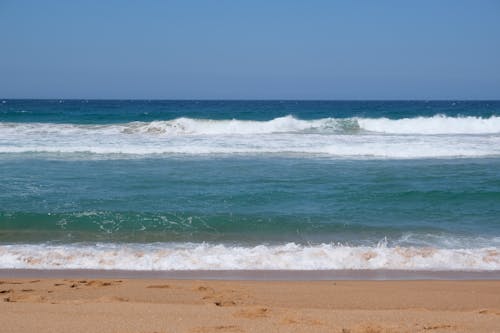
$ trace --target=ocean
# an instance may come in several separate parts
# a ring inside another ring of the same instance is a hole
[[[171,270],[367,270],[500,271],[500,101],[157,101],[99,100],[0,100],[0,269],[109,269],[154,271]]]

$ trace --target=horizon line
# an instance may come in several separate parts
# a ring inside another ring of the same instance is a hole
[[[467,98],[445,98],[425,99],[413,98],[403,99],[375,99],[371,98],[367,99],[313,99],[306,98],[304,99],[290,98],[291,99],[286,98],[282,99],[278,98],[254,98],[256,99],[250,98],[77,98],[73,97],[69,98],[32,98],[34,97],[18,98],[0,97],[0,101],[19,101],[23,100],[40,101],[208,101],[218,102],[231,101],[244,101],[249,102],[253,101],[257,102],[261,101],[278,102],[308,101],[313,102],[399,102],[437,102],[442,101],[465,102],[499,102],[500,98],[483,98],[479,99]]]

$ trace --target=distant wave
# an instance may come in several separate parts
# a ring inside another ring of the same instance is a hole
[[[431,117],[425,117],[407,118],[395,120],[386,118],[368,119],[370,118],[361,118],[357,119],[360,128],[372,132],[398,134],[424,134],[428,135],[437,134],[491,134],[500,133],[500,117],[493,116],[488,118],[472,117],[473,116],[463,117],[450,117],[439,115]]]
[[[342,133],[355,134],[360,131],[367,131],[376,133],[401,134],[487,134],[500,133],[500,117],[494,116],[488,118],[472,117],[451,117],[440,115],[429,117],[421,117],[397,119],[379,118],[327,118],[312,120],[297,119],[290,115],[266,121],[236,120],[215,120],[209,119],[179,118],[173,120],[102,125],[86,125],[47,123],[0,123],[0,127],[4,130],[15,130],[30,133],[56,133],[67,134],[85,131],[89,133],[112,134],[130,134],[145,133],[153,135],[222,135],[233,134],[237,135],[254,134],[287,133],[313,133],[336,134]]]
[[[343,157],[422,158],[443,157],[479,157],[500,155],[500,117],[493,116],[488,118],[470,117],[450,117],[437,115],[432,117],[421,117],[400,119],[374,118],[328,118],[312,120],[302,120],[289,116],[277,118],[268,121],[224,120],[181,118],[166,121],[136,122],[117,124],[93,125],[49,123],[0,123],[0,153],[46,152],[55,153],[132,154],[138,155],[157,154],[268,154],[286,153],[299,154],[320,154]]]
[[[273,246],[260,245],[253,247],[201,244],[157,244],[148,244],[46,245],[25,245],[21,244],[0,246],[0,268],[59,269],[114,269],[137,270],[244,270],[281,269],[285,270],[360,269],[444,270],[500,270],[500,253],[497,248],[459,249],[418,248],[410,247],[388,247],[383,244],[373,247],[355,247],[324,244],[305,246],[292,243]]]
[[[379,118],[328,118],[313,120],[305,120],[297,119],[291,116],[281,117],[266,121],[222,120],[211,120],[183,118],[167,121],[157,121],[146,123],[136,122],[123,125],[123,132],[133,133],[137,132],[170,135],[180,135],[187,134],[191,135],[246,134],[293,133],[355,134],[361,131],[367,131],[376,133],[399,134],[479,134],[500,133],[500,117],[481,118],[477,117],[450,117],[437,115],[432,117],[424,117],[397,119]]]

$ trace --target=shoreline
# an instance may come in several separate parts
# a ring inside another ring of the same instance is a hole
[[[92,278],[111,279],[115,278],[134,279],[160,279],[183,280],[198,280],[273,281],[326,281],[330,280],[359,281],[404,281],[427,280],[446,280],[450,281],[471,280],[500,280],[500,271],[450,271],[410,270],[173,270],[169,271],[115,270],[73,269],[50,270],[40,269],[0,269],[0,278]]]

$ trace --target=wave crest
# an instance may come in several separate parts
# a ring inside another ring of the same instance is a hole
[[[4,131],[14,131],[28,134],[43,133],[47,134],[54,133],[66,134],[82,132],[101,134],[142,134],[165,135],[238,135],[284,133],[355,134],[361,132],[383,133],[390,134],[421,134],[425,135],[438,134],[491,134],[500,133],[500,117],[494,116],[488,118],[472,117],[449,117],[441,115],[430,117],[423,117],[396,119],[382,118],[327,118],[311,120],[298,119],[290,115],[266,121],[240,120],[235,119],[229,120],[199,119],[183,117],[171,120],[146,122],[135,122],[119,124],[99,125],[87,125],[44,123],[0,123],[0,127]]]
[[[280,154],[321,155],[342,157],[412,158],[500,156],[500,117],[481,118],[475,117],[449,117],[439,116],[409,118],[395,120],[384,118],[328,118],[312,120],[303,120],[288,116],[265,121],[178,118],[174,120],[117,124],[93,125],[46,123],[0,123],[0,153],[22,153],[27,152],[60,153],[128,154],[133,155],[166,154]]]
[[[220,120],[181,118],[168,121],[155,121],[148,123],[135,122],[124,126],[123,133],[147,133],[171,135],[180,135],[184,134],[195,135],[256,134],[285,133],[310,133],[337,134],[355,134],[361,131],[391,134],[422,134],[426,135],[437,134],[489,134],[500,133],[500,117],[481,118],[477,117],[449,117],[441,115],[430,117],[405,118],[401,119],[375,118],[328,118],[313,120],[305,120],[297,119],[289,115],[267,121],[231,120]]]
[[[395,120],[384,118],[378,118],[374,119],[366,118],[361,118],[357,119],[360,127],[365,130],[379,133],[402,134],[489,134],[500,133],[500,117],[493,116],[488,118],[472,117],[473,116],[463,117],[449,117],[442,115],[438,115],[431,117],[425,117],[407,118]]]

